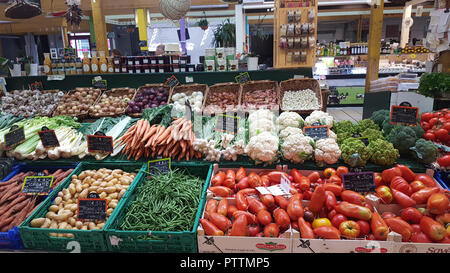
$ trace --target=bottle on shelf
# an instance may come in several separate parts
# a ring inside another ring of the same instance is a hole
[[[108,73],[108,66],[104,51],[99,51],[99,57],[100,55],[99,62],[100,73]]]
[[[336,43],[335,46],[335,56],[340,56],[341,55],[341,51],[339,50],[341,50],[339,44]]]
[[[107,65],[108,69],[108,73],[114,73],[114,64],[113,57],[109,56],[111,57],[107,57],[108,64]]]
[[[323,48],[323,56],[329,56],[328,53],[328,49],[326,45],[324,45]]]
[[[91,53],[92,57],[91,58],[91,70],[92,74],[96,74],[99,73],[99,61],[97,57],[97,53],[94,51],[92,52]]]
[[[50,54],[48,53],[44,53],[44,61],[43,65],[44,67],[44,71],[46,75],[51,75],[52,73],[52,62],[50,58]]]
[[[76,58],[76,74],[83,74],[83,64],[80,58]]]
[[[82,65],[83,63],[83,74],[90,74],[91,72],[91,62],[89,58],[89,52],[83,52],[83,56],[84,54]]]

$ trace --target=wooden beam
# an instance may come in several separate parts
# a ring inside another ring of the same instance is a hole
[[[103,0],[91,0],[92,11],[94,27],[96,44],[96,48],[97,52],[103,51],[107,55],[109,55],[109,53],[107,41],[107,35],[105,18],[103,12],[102,8],[102,4]]]
[[[359,16],[358,20],[357,35],[357,42],[361,42],[362,38],[362,16]]]
[[[139,33],[139,40],[142,41],[146,41],[148,44],[147,27],[147,22],[148,20],[147,15],[147,11],[148,10],[140,8],[142,9],[136,9],[137,24]],[[144,46],[142,47],[139,48],[144,51],[148,50],[148,46]]]
[[[380,54],[383,19],[384,0],[376,0],[371,3],[375,3],[379,2],[379,5],[373,4],[371,8],[369,27],[368,50],[368,63],[366,75],[365,86],[365,93],[369,92],[370,88],[370,82],[374,80],[378,79]]]
[[[65,18],[63,18],[62,21],[62,35],[64,47],[70,47],[68,36],[68,26],[67,22]]]

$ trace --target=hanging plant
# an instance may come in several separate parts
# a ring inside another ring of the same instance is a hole
[[[164,16],[165,17],[172,20],[179,20],[184,17],[187,12],[189,11],[191,3],[191,0],[160,0],[159,5],[161,12]]]
[[[4,13],[6,17],[13,19],[26,19],[34,17],[39,15],[43,13],[42,12],[40,0],[32,0],[34,1],[28,0],[29,1],[23,0],[14,0],[9,2],[9,5],[5,8]]]
[[[67,23],[73,26],[79,26],[81,22],[82,12],[83,11],[79,8],[80,2],[80,0],[66,0],[66,4],[68,7],[67,11],[64,16],[65,16]]]
[[[209,23],[206,18],[206,15],[204,11],[203,13],[205,17],[200,20],[197,24],[202,30],[204,30],[208,29]]]

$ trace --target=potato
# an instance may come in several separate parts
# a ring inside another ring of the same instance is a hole
[[[116,169],[112,170],[113,175],[115,173],[122,174],[125,172],[121,169]]]
[[[104,222],[102,223],[97,224],[97,228],[102,229],[103,229],[103,228],[105,224]]]
[[[52,221],[49,228],[52,229],[57,229],[58,227],[58,223],[56,221]]]
[[[80,221],[76,221],[75,226],[77,229],[81,229],[83,227],[83,223]]]
[[[88,189],[89,192],[96,192],[97,191],[99,187],[97,186],[90,186]]]
[[[67,222],[62,222],[58,224],[58,229],[65,229],[67,225]]]
[[[79,176],[75,175],[72,175],[71,179],[73,180],[78,179],[83,179],[81,178],[84,172],[82,172],[82,174],[81,172]]]
[[[58,193],[58,197],[63,197],[64,195],[61,191]]]
[[[107,197],[110,197],[112,199],[118,199],[118,197],[119,193],[115,192],[113,193],[112,193]]]
[[[113,208],[108,208],[106,212],[107,216],[110,216],[112,214],[113,210]]]
[[[107,182],[102,182],[99,186],[99,188],[103,188],[107,187],[108,182],[107,184]]]
[[[88,189],[87,188],[85,189],[79,194],[79,198],[81,198],[82,199],[87,197],[88,193]]]
[[[49,211],[56,212],[60,209],[59,208],[57,205],[52,205],[49,207]]]
[[[112,176],[117,179],[119,179],[122,175],[116,172],[112,172]]]
[[[45,218],[45,220],[43,224],[40,228],[49,228],[52,221],[50,218]]]
[[[59,205],[62,201],[63,200],[62,197],[59,196],[55,198],[54,203],[55,205]]]
[[[110,202],[109,201],[108,206],[110,208],[115,208],[117,206],[117,202],[118,201],[114,200]]]
[[[96,224],[92,222],[89,222],[88,226],[89,230],[91,230],[95,228],[96,228]]]
[[[72,194],[71,196],[70,192],[69,192],[63,196],[63,200],[66,201],[70,200],[72,198]]]
[[[125,194],[126,190],[127,189],[122,189],[119,193],[118,195],[118,199],[121,199],[124,194]]]
[[[47,218],[36,218],[34,219],[30,222],[30,226],[33,227],[41,227],[45,222]]]
[[[116,190],[117,190],[115,186],[112,186],[108,187],[103,190],[107,191],[105,192],[109,194],[116,192]]]
[[[54,220],[57,215],[55,212],[51,211],[49,211],[48,213],[47,211],[46,218],[52,219],[50,220]]]
[[[90,184],[86,183],[83,183],[82,186],[83,190],[84,190],[90,187]]]
[[[103,191],[103,193],[102,191],[99,195],[99,197],[102,199],[106,198],[108,194],[107,193]]]
[[[70,217],[67,219],[68,223],[72,226],[75,226],[77,221],[76,220],[74,217]]]
[[[76,188],[76,192],[78,193],[82,192],[83,188],[81,183],[77,183],[75,187]]]
[[[58,237],[58,234],[56,233],[49,233],[49,236],[52,237]]]

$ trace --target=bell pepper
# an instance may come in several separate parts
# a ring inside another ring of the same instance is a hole
[[[323,185],[318,185],[312,194],[309,206],[312,212],[316,213],[320,211],[320,209],[324,206],[326,199],[325,191]]]
[[[399,217],[394,217],[390,218],[384,219],[385,222],[391,230],[401,235],[402,235],[402,241],[404,242],[408,242],[413,232],[413,229],[410,224],[403,220]]]
[[[413,192],[411,187],[405,179],[400,176],[396,176],[391,180],[390,187],[391,189],[395,189],[402,192],[407,195],[410,196]]]
[[[354,191],[350,190],[344,190],[341,194],[341,199],[344,201],[358,205],[363,206],[364,206],[365,201],[365,197],[362,195]]]
[[[329,191],[325,191],[326,199],[326,200],[325,204],[328,211],[329,211],[333,210],[336,205],[337,205],[337,201],[336,197],[333,192]]]
[[[247,217],[244,215],[240,215],[234,222],[232,225],[231,232],[229,235],[230,236],[248,236],[248,224]]]
[[[437,193],[441,190],[437,187],[428,187],[426,188],[425,188],[413,193],[411,196],[411,197],[416,203],[417,204],[425,204],[431,195],[435,193]]]
[[[315,238],[314,233],[312,229],[307,223],[303,217],[299,217],[298,220],[298,228],[300,233],[300,237],[304,239],[313,239]]]
[[[375,238],[378,240],[386,240],[389,232],[389,228],[385,221],[377,212],[373,212],[375,213],[372,213],[371,222],[371,229],[373,233]]]
[[[200,222],[204,231],[206,235],[211,236],[223,236],[224,234],[224,232],[218,228],[212,223],[206,219],[200,219]]]
[[[345,201],[341,201],[336,207],[335,205],[335,210],[339,213],[344,215],[347,217],[349,217],[367,221],[371,219],[372,215],[371,211],[367,208],[359,205],[353,204]]]
[[[320,237],[326,239],[334,239],[338,240],[342,239],[339,237],[341,236],[340,231],[336,228],[332,226],[321,226],[319,227],[318,227],[313,230],[314,234],[315,234]]]
[[[324,183],[323,186],[325,191],[329,191],[333,192],[334,195],[338,197],[339,195],[340,197],[343,190],[343,187],[340,185],[339,185],[332,183]]]
[[[242,167],[240,167],[236,173],[236,181],[239,181],[245,177],[246,177],[246,172],[244,168]]]
[[[248,210],[252,213],[256,214],[261,210],[267,210],[267,207],[260,201],[254,198],[250,197],[248,197],[247,200],[249,207],[248,205]]]
[[[210,190],[215,196],[224,197],[228,197],[232,195],[232,190],[230,188],[223,186],[212,186],[214,187],[209,187],[208,190]]]
[[[398,204],[404,208],[410,207],[414,207],[416,205],[416,201],[405,194],[397,190],[393,189],[391,189],[393,196],[394,199]]]
[[[397,167],[393,167],[393,168],[383,170],[383,171],[381,174],[383,180],[386,185],[389,185],[393,177],[397,176],[401,176],[401,169]]]
[[[402,177],[409,183],[415,180],[416,175],[415,174],[409,167],[404,165],[398,164],[397,163],[396,167],[400,168],[401,174]]]
[[[446,230],[443,225],[442,225],[438,222],[427,216],[423,216],[421,219],[420,224],[421,230],[433,241],[438,242],[442,240],[443,240],[446,235]]]
[[[275,201],[276,205],[277,205],[281,208],[283,209],[287,209],[287,206],[289,202],[286,198],[280,195],[276,196],[274,196]]]
[[[301,204],[302,196],[301,194],[297,194],[290,198],[289,202],[288,200],[288,205],[286,210],[289,216],[292,221],[297,221],[299,217],[303,217],[304,211],[304,210],[302,203]]]
[[[221,186],[223,182],[225,179],[225,172],[221,171],[220,171],[212,178],[211,183],[212,186]]]
[[[377,196],[382,199],[385,204],[389,204],[392,202],[393,198],[392,193],[389,187],[383,185],[376,188],[376,196]]]
[[[221,214],[222,215],[227,216],[228,209],[229,207],[227,199],[223,198],[225,199],[221,199],[218,204],[217,209],[217,213]]]

